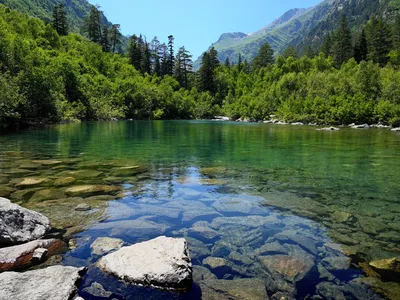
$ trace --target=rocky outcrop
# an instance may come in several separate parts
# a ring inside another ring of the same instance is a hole
[[[368,264],[380,275],[382,279],[392,281],[400,281],[400,257],[394,257],[396,258],[391,258],[377,261],[373,261]]]
[[[35,240],[44,236],[46,232],[50,230],[50,224],[49,219],[41,214],[21,207],[21,206],[14,204],[9,200],[4,198],[0,198],[0,245],[7,246],[18,244]]]
[[[40,262],[44,259],[46,255],[52,255],[60,251],[65,245],[62,241],[54,239],[49,239],[47,240],[38,240],[19,245],[3,248],[0,249],[0,271],[6,271],[18,269],[22,268],[27,267],[32,264]]]
[[[169,289],[186,290],[190,288],[192,284],[192,266],[189,254],[187,243],[185,239],[176,239],[163,236],[149,241],[136,244],[128,247],[124,247],[119,250],[104,257],[98,262],[98,266],[105,272],[111,274],[124,281],[133,284],[151,285],[158,288]]]
[[[58,266],[54,266],[45,269],[30,271],[24,273],[8,272],[0,274],[0,299],[27,300],[41,300],[45,299],[60,300],[65,300],[72,299],[75,295],[77,291],[77,283],[81,279],[85,272],[85,268],[81,268]]]

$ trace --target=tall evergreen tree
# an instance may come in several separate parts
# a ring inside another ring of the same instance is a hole
[[[168,60],[168,73],[169,75],[173,75],[174,67],[174,61],[175,57],[174,56],[174,39],[173,35],[169,35],[171,36],[168,36],[168,49],[169,53]]]
[[[228,56],[227,56],[224,64],[226,68],[227,66],[228,70],[231,66],[231,64]]]
[[[106,27],[104,27],[102,32],[102,36],[101,45],[104,52],[110,52],[111,48],[109,37],[109,29]]]
[[[116,49],[117,46],[121,44],[121,41],[122,35],[120,31],[120,24],[113,24],[111,28],[110,37],[110,41],[112,49],[112,52],[115,53]]]
[[[243,60],[242,62],[242,57],[241,53],[239,53],[237,67],[238,65],[238,72],[240,73],[242,70],[242,66]]]
[[[333,51],[333,55],[336,66],[339,67],[345,62],[346,62],[353,57],[353,53],[352,38],[350,30],[348,24],[347,19],[345,14],[342,14],[341,20],[338,28],[335,32],[334,36]]]
[[[359,63],[362,61],[366,61],[368,58],[368,49],[366,36],[365,31],[363,28],[360,34],[355,43],[354,50],[354,56],[355,60]]]
[[[253,61],[253,65],[254,69],[259,69],[270,65],[274,63],[274,56],[273,58],[274,52],[273,50],[267,41],[260,49],[257,55],[254,59]]]
[[[366,32],[368,48],[368,58],[372,60],[376,63],[378,63],[382,66],[386,65],[388,61],[388,55],[390,51],[391,47],[390,30],[387,24],[383,20],[382,18],[378,18],[373,14],[366,28]]]
[[[295,47],[291,45],[289,46],[284,50],[283,55],[285,58],[292,57],[296,59],[298,58],[298,52],[296,48],[297,47]]]
[[[101,12],[98,6],[92,6],[91,11],[87,20],[86,25],[86,31],[88,35],[88,37],[91,41],[96,43],[101,44],[102,37],[101,20]]]
[[[165,76],[169,74],[170,68],[169,66],[170,62],[168,52],[168,48],[166,44],[164,43],[160,45],[160,48],[159,53],[161,60],[161,76]]]
[[[142,54],[138,40],[139,40],[137,36],[135,35],[134,35],[130,38],[128,50],[128,55],[130,62],[136,70],[141,71],[141,68]]]
[[[150,44],[151,60],[151,67],[152,73],[158,76],[162,75],[161,74],[161,65],[160,52],[159,54],[160,48],[160,42],[157,37],[154,37]]]
[[[218,64],[215,58],[218,53],[213,47],[209,52],[205,52],[202,57],[202,63],[199,72],[199,86],[201,91],[207,91],[211,93],[211,94],[215,94],[217,90],[216,73],[216,68]]]
[[[68,24],[67,15],[65,10],[65,6],[62,4],[58,5],[56,5],[53,10],[53,27],[57,32],[59,35],[63,36],[68,35],[69,28]]]
[[[326,58],[330,56],[332,56],[332,37],[330,33],[328,33],[324,39],[322,44],[320,52],[322,52],[325,56]]]
[[[397,17],[396,15],[395,21],[393,26],[392,39],[394,51],[395,50],[400,52],[400,13],[398,13]]]
[[[311,45],[306,45],[303,49],[303,56],[305,56],[309,58],[313,58],[315,57],[315,53]]]
[[[184,46],[180,48],[179,48],[175,61],[175,77],[181,85],[181,86],[186,88],[186,90],[189,86],[189,79],[188,75],[192,72],[192,54],[191,56],[189,52]]]
[[[212,65],[212,68],[215,69],[220,65],[219,59],[218,58],[218,54],[217,50],[213,47],[212,47],[209,52],[210,57],[210,61]]]
[[[142,50],[142,54],[141,67],[142,74],[151,74],[151,56],[150,47],[149,45],[145,40],[143,46]]]

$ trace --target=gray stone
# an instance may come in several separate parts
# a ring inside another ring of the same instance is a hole
[[[202,239],[209,240],[213,240],[219,237],[219,233],[216,231],[207,226],[208,224],[208,222],[196,222],[189,230],[189,232],[192,236],[199,237]]]
[[[288,250],[279,243],[277,242],[272,242],[270,243],[266,243],[258,249],[257,248],[257,253],[260,255],[282,254],[288,254]]]
[[[88,204],[86,203],[82,203],[78,205],[75,209],[77,211],[89,211],[93,208]]]
[[[35,250],[32,256],[32,260],[35,261],[39,261],[39,262],[43,260],[46,256],[48,252],[48,249],[44,248],[39,248]]]
[[[117,251],[107,255],[100,259],[98,266],[105,272],[111,274],[128,283],[136,284],[151,285],[159,288],[174,289],[187,289],[191,287],[192,283],[192,266],[186,240],[170,238],[163,236],[149,241],[136,244],[128,247],[124,247]]]
[[[58,266],[53,266],[45,269],[30,271],[22,273],[11,272],[7,272],[0,274],[0,299],[27,300],[41,300],[45,299],[58,300],[67,300],[72,298],[75,294],[77,290],[76,284],[82,277],[85,269],[81,268]]]
[[[398,128],[392,128],[391,131],[398,132],[400,132],[400,127]]]
[[[327,257],[322,260],[323,265],[325,266],[327,270],[332,271],[346,270],[350,268],[350,264],[351,260],[349,257],[344,256],[340,256],[338,257]]]
[[[105,237],[102,237],[98,238],[92,243],[90,247],[94,255],[102,255],[114,250],[120,249],[123,245],[124,243],[125,242],[120,239],[111,238]]]
[[[219,300],[223,299],[238,300],[269,300],[266,290],[265,286],[262,280],[256,279],[237,279],[233,280],[209,280],[203,281],[200,285],[202,292],[202,299]]]
[[[316,286],[318,292],[324,299],[331,300],[346,300],[346,298],[340,287],[330,282],[323,282],[319,284]]]
[[[327,128],[322,128],[316,130],[323,131],[338,131],[341,129],[334,127],[325,127]]]
[[[217,276],[214,274],[208,269],[202,266],[194,265],[193,268],[193,281],[197,283],[199,283],[204,280],[212,280],[217,279]]]
[[[204,258],[205,257],[210,255],[210,251],[207,246],[202,242],[196,239],[189,237],[187,237],[186,240],[187,240],[190,253],[192,260],[197,259],[195,260],[199,260],[199,263],[201,262],[200,260]]]
[[[46,249],[50,254],[58,251],[65,245],[62,241],[54,239],[49,239],[47,240],[38,240],[19,245],[3,248],[0,249],[0,271],[5,271],[12,270],[18,268],[24,267],[31,264],[31,260],[34,259],[34,254],[37,249]],[[36,254],[39,255],[39,252]]]
[[[96,297],[102,297],[107,298],[111,296],[113,292],[109,292],[104,289],[102,285],[97,282],[95,282],[91,284],[90,287],[84,288],[83,291],[92,295]]]
[[[303,234],[300,232],[293,230],[285,230],[275,235],[274,238],[283,242],[293,242],[297,244],[306,250],[314,255],[318,255],[317,242],[313,238],[307,237]]]
[[[12,203],[8,199],[0,198],[0,245],[13,245],[41,238],[46,232],[50,230],[50,223],[48,218],[39,213],[23,208],[20,206]]]

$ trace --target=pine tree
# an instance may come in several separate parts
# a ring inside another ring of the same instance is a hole
[[[104,27],[102,33],[102,38],[101,45],[104,52],[110,52],[111,48],[109,38],[109,32],[108,28]]]
[[[160,52],[159,54],[160,48],[160,43],[157,37],[154,37],[150,44],[151,60],[151,65],[152,73],[158,76],[162,75],[161,74],[161,65]]]
[[[359,63],[362,61],[366,61],[368,58],[368,49],[366,36],[365,31],[366,30],[362,29],[361,33],[355,43],[354,50],[354,59]]]
[[[328,33],[323,42],[321,48],[320,52],[322,52],[325,56],[326,58],[330,56],[332,56],[332,37],[330,33]]]
[[[174,37],[171,35],[169,36],[168,37],[168,49],[169,53],[168,60],[168,73],[169,75],[173,75],[174,67],[174,59],[175,61],[173,45],[174,41]]]
[[[64,36],[68,35],[68,31],[69,31],[68,27],[67,13],[66,15],[65,6],[62,4],[58,5],[56,5],[53,10],[53,27],[57,32],[59,35]]]
[[[122,35],[120,31],[120,24],[113,24],[111,28],[110,40],[112,47],[112,52],[115,53],[116,47],[121,44],[121,41]]]
[[[296,48],[297,47],[295,47],[291,45],[289,46],[284,50],[283,55],[286,58],[292,57],[296,59],[298,58],[298,52]]]
[[[227,56],[224,64],[227,69],[228,67],[228,70],[231,66],[231,64],[228,56]]]
[[[100,17],[101,11],[100,11],[98,6],[92,6],[92,8],[90,14],[86,23],[86,31],[88,35],[88,37],[91,41],[96,43],[101,44],[102,36],[101,21]]]
[[[388,25],[384,22],[382,18],[377,19],[375,15],[372,15],[370,20],[366,27],[366,31],[368,50],[368,58],[372,60],[376,63],[378,63],[382,66],[386,65],[388,61],[388,56],[391,46],[390,31]]]
[[[400,13],[396,16],[395,21],[393,26],[392,39],[393,47],[395,51],[400,51]]]
[[[352,38],[350,30],[348,24],[347,19],[345,14],[342,14],[340,24],[334,35],[333,51],[333,55],[336,66],[339,67],[345,62],[346,62],[353,57],[353,53]]]
[[[128,55],[130,62],[136,70],[141,71],[141,67],[142,53],[139,45],[138,38],[136,35],[134,35],[130,38],[128,50]]]
[[[145,40],[144,43],[142,46],[142,55],[141,66],[141,70],[142,74],[151,74],[151,56],[150,47],[149,45]]]
[[[314,50],[313,49],[311,45],[306,45],[303,49],[303,56],[310,58],[314,58],[315,56]]]
[[[189,51],[185,49],[184,45],[183,47],[179,48],[175,61],[175,77],[180,84],[187,89],[188,89],[189,85],[189,81],[188,76],[192,71],[192,55],[190,55]]]
[[[159,51],[161,59],[161,76],[165,76],[169,74],[169,65],[168,52],[168,48],[166,44],[164,43],[160,45],[160,49]]]
[[[211,93],[211,94],[215,94],[217,89],[216,76],[216,68],[220,62],[217,63],[218,60],[215,59],[218,53],[213,47],[209,52],[205,52],[202,57],[202,63],[199,72],[199,86],[201,91],[207,91]]]
[[[238,69],[239,74],[242,70],[242,57],[241,53],[239,53],[238,60],[238,65],[237,63]]]
[[[274,52],[268,42],[266,42],[260,49],[257,55],[254,59],[253,61],[253,65],[254,69],[259,69],[270,65],[274,63],[274,57],[273,59]]]

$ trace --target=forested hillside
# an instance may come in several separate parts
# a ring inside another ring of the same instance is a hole
[[[190,52],[185,47],[175,48],[173,35],[168,37],[167,43],[161,43],[156,37],[149,43],[141,35],[130,37],[128,50],[125,55],[113,53],[112,44],[118,40],[117,34],[99,35],[100,28],[96,9],[91,9],[88,37],[63,31],[65,15],[60,8],[54,21],[47,25],[42,21],[0,5],[0,125],[4,126],[22,123],[41,123],[87,120],[104,120],[128,118],[137,119],[172,119],[209,118],[223,114],[235,119],[265,120],[274,115],[284,121],[326,124],[379,123],[400,125],[400,17],[396,16],[396,22],[388,22],[381,18],[372,16],[367,25],[360,28],[361,33],[352,32],[346,16],[342,15],[333,32],[325,42],[320,54],[315,55],[312,51],[301,57],[295,47],[288,47],[276,60],[271,45],[265,42],[253,62],[243,60],[234,65],[227,59],[222,65],[218,58],[218,52],[213,48],[203,55],[199,72],[193,72]]]
[[[89,15],[92,5],[86,0],[0,0],[0,3],[4,4],[10,8],[26,13],[39,18],[49,23],[52,19],[53,10],[56,5],[63,4],[65,7],[68,14],[68,18],[69,24],[71,28],[74,32],[82,32],[82,30],[85,20]],[[102,13],[101,16],[101,23],[110,27],[112,25]]]

